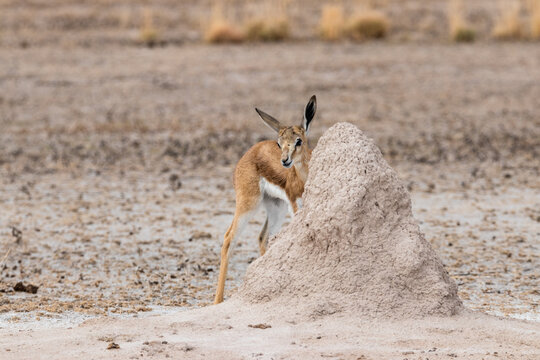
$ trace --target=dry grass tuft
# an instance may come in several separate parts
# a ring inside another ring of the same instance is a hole
[[[284,40],[288,38],[290,33],[289,30],[289,23],[287,19],[274,19],[266,20],[260,19],[256,19],[248,22],[245,27],[245,33],[248,40],[253,41],[280,41]]]
[[[523,25],[520,18],[521,6],[520,2],[516,1],[508,2],[501,3],[499,17],[496,22],[492,33],[493,37],[499,40],[518,40],[524,38],[525,33],[524,32]]]
[[[535,40],[540,40],[540,0],[528,0],[528,8],[530,19],[530,28],[531,38]]]
[[[322,9],[321,19],[319,26],[319,33],[322,39],[330,41],[338,40],[342,38],[344,31],[344,25],[345,23],[343,5],[324,5]]]
[[[380,39],[385,37],[389,30],[389,20],[384,14],[375,10],[367,9],[358,12],[350,18],[347,22],[345,29],[347,36],[356,41],[362,41],[372,39]]]
[[[145,9],[143,13],[143,24],[140,31],[140,41],[148,47],[152,47],[158,44],[159,38],[159,34],[157,30],[153,24],[153,12],[149,9]]]
[[[263,5],[263,9],[258,11],[265,13],[264,17],[257,17],[254,19],[248,21],[244,27],[246,36],[250,41],[281,41],[290,37],[290,24],[287,8],[289,0],[269,0]]]
[[[475,40],[476,34],[474,30],[470,28],[464,18],[464,9],[462,0],[451,0],[449,4],[448,21],[449,21],[450,35],[452,40],[458,42],[472,42]]]
[[[474,42],[476,37],[476,33],[473,29],[469,28],[458,28],[457,31],[452,34],[452,37],[454,41],[459,42]]]
[[[234,25],[226,21],[221,21],[219,22],[212,22],[208,28],[205,34],[204,40],[209,43],[239,43],[245,41],[245,35]]]
[[[223,5],[218,2],[213,6],[211,19],[205,30],[204,36],[204,40],[209,43],[239,43],[245,41],[245,34],[235,25],[230,21],[227,20],[224,14]]]

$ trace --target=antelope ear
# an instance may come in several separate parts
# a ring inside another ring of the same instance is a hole
[[[310,99],[306,106],[304,111],[304,115],[302,123],[302,127],[303,127],[306,133],[307,133],[311,122],[313,119],[315,115],[317,107],[316,97],[314,94]]]
[[[266,125],[267,125],[272,129],[277,132],[279,132],[281,125],[279,121],[270,115],[262,111],[257,108],[255,108],[255,109],[259,115]]]

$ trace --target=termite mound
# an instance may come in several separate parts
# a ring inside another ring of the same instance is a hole
[[[252,304],[265,303],[265,308],[270,312],[274,309],[287,309],[299,316],[317,317],[330,314],[351,312],[358,316],[390,318],[407,318],[431,315],[448,316],[458,313],[463,306],[457,294],[457,288],[429,243],[425,239],[412,213],[410,195],[395,171],[386,162],[377,146],[356,127],[348,123],[338,123],[329,129],[320,139],[312,155],[310,170],[303,197],[304,206],[297,213],[292,222],[273,239],[267,253],[249,266],[243,285],[234,297],[238,300]]]

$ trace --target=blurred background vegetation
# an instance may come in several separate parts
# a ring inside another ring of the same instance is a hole
[[[540,0],[477,0],[473,1],[453,0],[273,0],[248,1],[242,0],[186,1],[162,0],[149,1],[145,0],[3,0],[0,5],[0,32],[2,45],[26,47],[53,44],[89,46],[108,44],[131,45],[174,45],[206,41],[213,43],[255,41],[300,41],[321,39],[325,41],[383,39],[394,42],[423,41],[443,41],[540,40]]]

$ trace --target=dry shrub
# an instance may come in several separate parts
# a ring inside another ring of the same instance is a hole
[[[153,12],[149,9],[145,9],[143,13],[143,24],[140,30],[140,41],[147,46],[150,47],[157,45],[159,38],[159,34],[157,30],[153,24]]]
[[[254,41],[280,41],[285,39],[289,37],[289,22],[285,19],[278,19],[270,20],[256,19],[248,22],[245,27],[245,31],[247,39]]]
[[[493,30],[493,37],[499,40],[518,40],[524,38],[524,32],[522,23],[520,18],[521,6],[520,2],[516,1],[506,2],[500,4],[500,13]]]
[[[224,5],[225,1],[219,1],[213,6],[211,19],[206,27],[204,37],[205,41],[211,43],[237,43],[242,42],[247,39],[251,41],[280,41],[289,38],[290,33],[289,19],[287,13],[287,7],[289,0],[269,0],[262,5],[263,9],[259,9],[258,13],[263,13],[264,17],[258,16],[246,22],[242,29],[237,26],[224,15]]]
[[[319,33],[322,39],[327,40],[334,41],[340,39],[343,35],[345,21],[344,18],[344,11],[342,5],[324,5],[322,9],[321,19],[319,26]]]
[[[237,27],[230,23],[226,21],[220,22],[212,22],[208,28],[205,34],[204,38],[206,42],[211,43],[239,43],[245,41],[245,36]]]
[[[204,40],[209,43],[237,43],[245,41],[245,34],[236,26],[232,22],[227,20],[224,14],[223,5],[218,2],[212,7],[212,15],[209,23],[206,27],[204,35]]]
[[[274,1],[266,1],[264,8],[264,17],[260,17],[247,21],[245,28],[246,37],[251,41],[281,41],[289,38],[290,32],[289,19],[287,13],[288,0]],[[259,12],[263,12],[260,9]]]
[[[360,41],[372,39],[380,39],[385,37],[389,30],[389,20],[384,14],[378,11],[370,9],[366,9],[358,12],[350,18],[347,22],[345,30],[347,36],[354,40]]]
[[[474,42],[476,34],[474,30],[470,28],[464,18],[464,9],[462,0],[451,0],[449,6],[448,18],[450,31],[450,35],[453,41],[460,42]]]
[[[528,0],[528,8],[530,19],[530,28],[531,38],[536,40],[540,40],[540,0]]]

